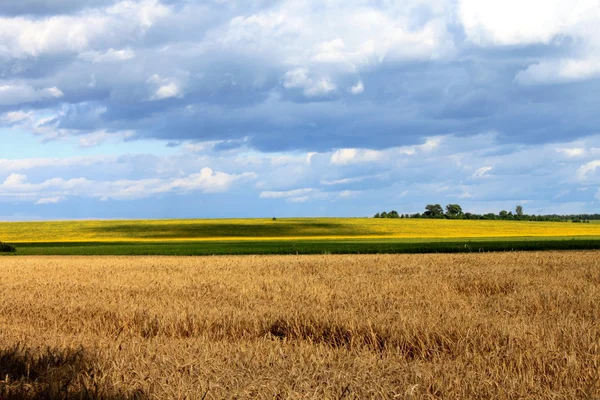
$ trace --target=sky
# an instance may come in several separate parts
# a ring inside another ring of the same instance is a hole
[[[427,203],[459,203],[465,211],[480,213],[514,209],[519,203],[527,214],[600,213],[600,0],[139,0],[1,0],[0,5],[0,220],[270,217],[336,216],[365,217],[387,209],[405,213],[422,212]]]

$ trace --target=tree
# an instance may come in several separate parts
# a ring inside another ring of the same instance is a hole
[[[438,218],[442,216],[443,216],[443,209],[441,205],[437,204],[430,204],[425,207],[426,210],[424,214],[427,217],[434,218]]]
[[[515,209],[515,211],[516,215],[520,217],[523,216],[523,207],[521,205],[517,205]]]
[[[393,210],[388,213],[388,218],[399,218],[399,213],[397,211]]]
[[[500,218],[505,219],[508,217],[508,212],[505,210],[501,210],[499,214]]]
[[[461,206],[457,204],[448,204],[446,207],[446,215],[449,217],[454,218],[459,217],[463,215],[463,212]]]
[[[383,218],[388,218],[388,213],[384,211],[384,212],[381,213],[380,217]]]
[[[376,213],[374,216],[374,218],[381,218],[380,213]]]

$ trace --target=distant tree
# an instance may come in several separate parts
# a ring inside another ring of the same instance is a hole
[[[388,213],[384,211],[384,213],[383,211],[380,215],[380,218],[388,218]]]
[[[393,210],[388,213],[388,218],[399,218],[399,213],[397,211]]]
[[[434,218],[438,218],[442,217],[444,213],[443,210],[442,206],[439,204],[429,204],[425,207],[426,211],[425,210],[424,215],[427,217]]]
[[[505,210],[503,210],[499,212],[499,217],[502,219],[507,219],[508,215],[508,212]]]
[[[520,217],[522,217],[524,215],[523,212],[523,207],[521,205],[517,205],[515,209],[515,214]]]
[[[374,216],[374,218],[381,218],[381,217],[380,213],[376,213]]]
[[[446,207],[446,215],[451,218],[455,218],[460,217],[464,214],[463,213],[461,206],[457,204],[448,204]]]

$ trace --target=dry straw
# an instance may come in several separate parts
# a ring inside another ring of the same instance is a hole
[[[172,398],[176,399],[227,398],[398,398],[563,399],[600,398],[600,252],[552,252],[443,255],[417,255],[163,258],[73,257],[0,257],[0,398],[7,398]]]

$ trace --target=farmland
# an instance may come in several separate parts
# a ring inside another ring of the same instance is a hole
[[[0,240],[17,244],[20,254],[58,255],[190,255],[223,254],[284,254],[432,252],[529,250],[554,249],[600,249],[600,224],[578,224],[562,222],[489,221],[427,219],[320,218],[297,219],[150,220],[130,221],[79,221],[0,223]]]
[[[0,257],[0,398],[182,398],[417,398],[599,398],[600,392],[600,251],[471,254],[173,257]]]

